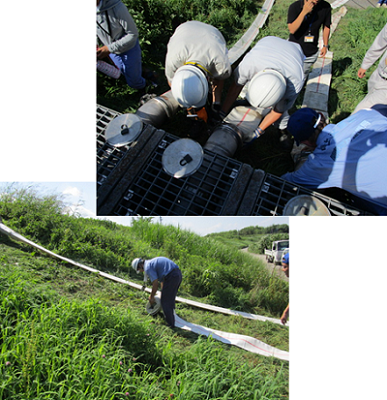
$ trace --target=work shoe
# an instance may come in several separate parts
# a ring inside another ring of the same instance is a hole
[[[148,70],[144,70],[142,75],[145,80],[147,81],[147,85],[155,87],[159,86],[158,85],[158,79],[157,75],[154,71]]]

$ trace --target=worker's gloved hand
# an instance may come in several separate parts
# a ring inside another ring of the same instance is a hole
[[[252,144],[253,142],[265,133],[265,131],[258,127],[258,128],[253,131],[249,132],[249,134],[245,133],[243,137],[243,144],[244,146]]]

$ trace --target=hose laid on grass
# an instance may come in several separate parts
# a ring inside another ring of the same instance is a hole
[[[267,356],[272,356],[284,360],[289,360],[289,353],[275,348],[264,343],[254,338],[242,335],[224,332],[207,328],[186,322],[175,314],[176,321],[175,322],[177,327],[207,336],[211,336],[215,339],[227,344],[234,345],[250,352]],[[47,254],[73,265],[111,280],[121,283],[126,284],[135,289],[142,290],[142,285],[122,279],[87,266],[52,252],[24,237],[6,226],[0,222],[0,232],[16,240],[29,245]],[[268,321],[281,324],[280,320],[260,316],[226,309],[177,297],[176,301],[197,307],[204,308],[212,311],[219,312],[231,315],[239,315],[245,318],[254,319],[264,321]],[[145,291],[149,292],[152,290],[148,288]],[[161,295],[159,291],[157,295]]]
[[[251,25],[240,39],[234,45],[228,52],[228,56],[230,64],[234,64],[247,50],[251,44],[258,34],[260,29],[266,21],[266,20],[273,5],[275,0],[266,0],[262,6],[261,10],[258,14],[256,18]]]
[[[225,332],[186,322],[175,314],[175,326],[201,335],[210,336],[214,339],[226,344],[233,345],[243,349],[247,351],[265,356],[278,358],[279,359],[289,361],[289,352],[278,349],[252,337],[238,334]]]

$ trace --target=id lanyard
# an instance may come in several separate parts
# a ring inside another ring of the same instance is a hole
[[[311,23],[310,21],[308,33],[304,38],[304,42],[309,43],[313,43],[314,39],[314,34],[313,36],[311,32],[312,26],[312,25],[314,21],[316,15],[313,12],[312,16]],[[307,16],[304,18],[306,19],[309,17]]]

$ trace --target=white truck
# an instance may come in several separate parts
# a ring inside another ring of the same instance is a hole
[[[284,256],[288,251],[289,253],[289,240],[277,240],[279,241],[274,241],[272,244],[272,248],[270,249],[265,249],[266,260],[270,263],[273,262],[274,264],[281,263],[283,255]]]

